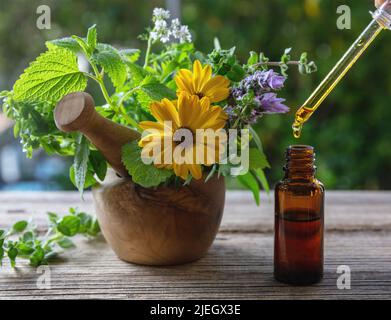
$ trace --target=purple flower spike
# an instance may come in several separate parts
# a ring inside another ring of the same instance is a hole
[[[265,89],[269,88],[273,90],[278,90],[282,88],[286,79],[284,76],[280,75],[273,70],[271,69],[268,71],[264,71],[260,72],[257,76],[258,78],[258,82],[261,87]]]
[[[275,93],[266,93],[261,96],[262,97],[257,97],[256,99],[263,113],[267,114],[284,113],[289,112],[289,108],[285,105],[281,103],[285,101],[285,99],[280,98],[279,99]]]

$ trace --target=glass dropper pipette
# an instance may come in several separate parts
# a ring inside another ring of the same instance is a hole
[[[295,120],[292,126],[294,137],[299,138],[300,137],[303,125],[311,116],[349,70],[373,41],[380,33],[384,29],[391,29],[391,0],[387,0],[378,10],[371,14],[373,18],[371,22],[348,50],[325,78],[298,111],[295,116]]]

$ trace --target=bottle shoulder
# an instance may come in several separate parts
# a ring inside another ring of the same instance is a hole
[[[319,180],[315,178],[309,180],[305,179],[301,180],[297,179],[294,180],[290,179],[284,179],[280,181],[276,184],[275,189],[276,191],[280,190],[282,191],[287,190],[298,189],[305,189],[317,191],[323,193],[325,192],[325,188],[323,183]]]

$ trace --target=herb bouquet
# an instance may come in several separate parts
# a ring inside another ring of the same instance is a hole
[[[174,264],[193,260],[203,256],[215,238],[222,215],[225,195],[224,176],[233,176],[252,192],[258,205],[260,189],[270,190],[263,171],[270,166],[262,148],[261,140],[252,127],[263,115],[285,113],[289,110],[277,93],[284,85],[289,65],[296,65],[301,73],[307,74],[316,70],[315,64],[308,61],[304,52],[298,61],[291,61],[290,49],[286,49],[279,62],[272,62],[262,53],[251,52],[246,64],[239,63],[234,48],[223,50],[216,38],[213,51],[208,54],[196,51],[188,28],[177,19],[170,20],[170,12],[157,8],[153,12],[152,25],[141,38],[148,43],[144,56],[139,49],[117,49],[110,45],[97,42],[97,26],[90,27],[85,38],[74,36],[46,42],[48,50],[31,63],[13,86],[13,90],[0,93],[5,114],[15,121],[14,134],[19,136],[25,152],[30,157],[35,149],[43,148],[47,153],[74,157],[74,163],[70,169],[70,178],[80,192],[105,180],[108,166],[107,157],[80,132],[65,133],[57,128],[53,116],[54,107],[68,94],[85,90],[89,81],[97,83],[106,102],[95,110],[103,117],[139,132],[142,138],[127,142],[122,148],[122,162],[131,179],[114,178],[94,191],[97,215],[104,235],[117,254],[124,260],[148,264]],[[80,68],[82,60],[88,61],[88,68]],[[159,53],[152,50],[158,42],[161,49]]]

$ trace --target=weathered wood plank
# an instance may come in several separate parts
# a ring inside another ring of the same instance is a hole
[[[391,231],[391,192],[353,192],[329,191],[326,195],[326,208],[325,217],[327,230],[338,230],[351,231],[386,230]],[[45,212],[50,210],[64,214],[70,206],[75,206],[82,210],[93,212],[92,197],[89,192],[84,195],[85,202],[81,200],[78,192],[32,192],[26,193],[16,192],[0,193],[0,227],[7,226],[20,219],[24,219],[28,216],[33,216],[38,225],[44,225],[46,221]],[[230,191],[227,195],[225,210],[220,232],[272,232],[274,220],[274,210],[273,197],[268,198],[265,194],[261,194],[262,202],[260,208],[255,205],[250,192]]]
[[[391,298],[391,192],[327,192],[326,223],[327,229],[325,241],[326,251],[325,278],[320,284],[309,287],[294,287],[283,285],[275,281],[272,276],[273,231],[273,201],[262,194],[263,203],[260,208],[254,205],[250,194],[243,192],[228,192],[227,203],[221,230],[210,252],[204,259],[187,265],[172,267],[156,267],[136,266],[120,261],[103,240],[94,241],[78,240],[78,248],[65,253],[50,266],[52,282],[50,290],[38,290],[36,284],[39,276],[34,269],[21,262],[16,272],[6,264],[0,273],[0,299],[20,298],[53,299],[57,298],[166,299],[290,299],[360,299]],[[83,210],[93,211],[91,194],[87,193],[83,203],[77,193],[55,192],[51,193],[0,193],[0,227],[9,226],[18,219],[31,217],[41,226],[46,224],[45,212],[49,210],[65,213],[68,207],[76,206]],[[352,271],[352,289],[340,291],[336,286],[336,270],[339,265],[349,265]]]
[[[346,233],[332,232],[326,235],[326,259],[324,280],[320,284],[308,287],[291,287],[276,282],[272,276],[272,253],[273,239],[272,234],[252,234],[226,233],[218,237],[209,254],[200,261],[185,265],[173,267],[154,267],[138,266],[119,261],[103,241],[91,243],[79,241],[79,248],[63,254],[63,260],[54,263],[50,266],[52,281],[50,290],[37,290],[36,282],[39,276],[34,269],[24,265],[16,271],[11,270],[7,264],[0,276],[0,298],[28,298],[49,299],[62,298],[161,299],[171,298],[192,299],[306,299],[360,299],[391,298],[391,238],[387,233],[379,232],[366,233],[362,232]],[[336,285],[337,275],[336,270],[338,265],[349,265],[352,271],[352,290],[338,290]]]

